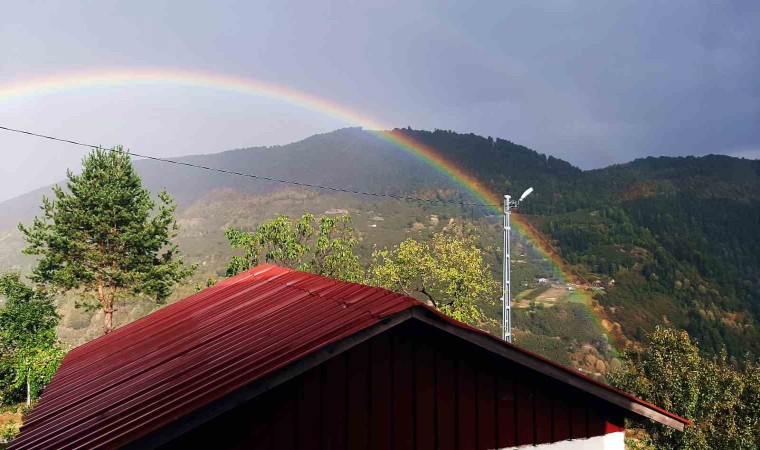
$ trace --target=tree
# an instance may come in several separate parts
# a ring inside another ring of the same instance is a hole
[[[162,303],[171,292],[173,286],[191,274],[194,267],[186,267],[177,255],[177,247],[172,241],[178,229],[174,216],[175,206],[171,198],[165,190],[158,193],[158,207],[134,169],[128,153],[118,146],[115,151],[97,149],[84,158],[82,172],[78,176],[68,171],[67,189],[55,186],[52,199],[43,197],[42,217],[35,217],[32,226],[18,225],[28,244],[23,252],[34,255],[42,255],[33,271],[32,280],[56,292],[77,291],[82,300],[76,304],[89,310],[100,309],[104,312],[104,333],[112,332],[115,300],[133,300],[137,297],[149,296]]]
[[[386,249],[373,252],[373,265],[368,274],[369,283],[422,299],[445,314],[461,321],[476,325],[483,321],[484,316],[478,306],[493,302],[497,286],[483,258],[482,251],[475,245],[474,237],[456,233],[436,233],[430,242],[422,242],[409,238],[390,250]]]
[[[323,216],[317,220],[312,214],[305,214],[295,221],[284,215],[279,216],[260,225],[252,232],[228,228],[226,235],[233,249],[242,249],[245,255],[233,257],[227,268],[227,275],[232,276],[264,262],[271,263],[336,279],[356,282],[361,280],[362,274],[354,248],[358,242],[355,231],[351,226],[351,218],[347,216],[335,217]]]
[[[642,353],[628,352],[624,357],[627,366],[624,370],[611,373],[608,380],[615,386],[695,422],[695,426],[688,427],[683,434],[648,420],[639,424],[646,431],[652,444],[659,449],[760,449],[760,366],[749,361],[743,371],[731,366],[722,358],[705,358],[700,355],[697,347],[690,339],[686,332],[658,327],[649,338],[649,345]]]
[[[51,300],[43,292],[33,289],[22,282],[18,274],[5,274],[0,279],[0,295],[7,300],[0,312],[0,373],[6,375],[3,379],[3,399],[16,399],[20,392],[25,392],[27,406],[39,396],[44,386],[49,382],[63,357],[64,353],[57,340],[56,327],[60,319]]]

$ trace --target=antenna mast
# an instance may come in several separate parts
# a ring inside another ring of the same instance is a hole
[[[508,342],[512,343],[511,290],[511,243],[510,238],[511,226],[510,217],[512,208],[516,208],[525,198],[533,192],[533,188],[529,187],[516,201],[511,200],[511,195],[504,195],[504,236],[503,249],[504,253],[503,262],[503,286],[502,307],[502,338]]]
[[[510,195],[504,195],[504,217],[503,250],[504,254],[503,261],[503,285],[502,308],[502,338],[508,342],[512,343],[511,324],[511,251],[510,236],[511,226],[510,219],[512,202]]]

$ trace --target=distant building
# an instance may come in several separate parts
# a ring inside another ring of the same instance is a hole
[[[538,281],[539,284],[548,284],[549,282],[550,281],[546,278],[539,278]]]
[[[230,278],[70,351],[10,447],[14,449],[124,448],[183,449],[187,448],[326,449],[411,449],[458,448],[479,450],[537,445],[544,449],[624,449],[624,419],[651,420],[681,431],[691,422],[649,403],[446,316],[412,298],[378,288],[340,281],[264,264]]]
[[[345,209],[341,209],[333,208],[326,211],[325,210],[325,214],[330,215],[346,215],[350,212],[349,211]]]

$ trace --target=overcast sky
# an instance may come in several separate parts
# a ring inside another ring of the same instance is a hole
[[[186,69],[252,78],[282,85],[333,101],[394,126],[428,129],[440,128],[504,138],[564,159],[583,168],[596,168],[649,155],[680,155],[716,153],[759,158],[760,149],[760,2],[700,1],[496,1],[422,2],[409,0],[368,2],[278,1],[65,1],[6,2],[0,20],[0,87],[35,77],[120,68],[159,68]],[[138,152],[159,156],[217,152],[232,148],[289,143],[316,133],[353,125],[292,104],[207,88],[141,84],[60,91],[53,94],[0,98],[0,124],[107,146],[122,144]],[[0,131],[0,201],[63,178],[66,167],[76,168],[85,150]]]

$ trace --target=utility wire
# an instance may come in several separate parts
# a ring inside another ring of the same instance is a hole
[[[131,155],[150,160],[199,169],[255,179],[317,189],[361,195],[388,198],[399,200],[434,203],[464,205],[465,206],[490,207],[499,207],[499,205],[473,202],[462,202],[451,200],[429,199],[373,192],[361,191],[296,181],[240,172],[163,158],[136,153],[115,148],[103,148],[99,146],[32,132],[3,126],[0,126],[1,130],[28,135],[51,140],[94,149],[101,149],[112,152]]]
[[[358,191],[342,188],[314,184],[240,172],[201,165],[141,154],[114,148],[103,148],[99,146],[80,142],[8,127],[0,126],[1,130],[37,137],[94,149],[102,149],[107,151],[135,156],[150,160],[215,172],[261,180],[317,189],[361,195],[430,203],[453,204],[468,206],[489,207],[500,207],[501,205],[479,203],[475,202],[461,202],[450,200],[429,199],[372,192]],[[567,264],[575,273],[580,278],[588,285],[588,281],[553,247],[548,239],[544,236],[529,223],[525,221],[528,226],[545,242],[547,246]]]

